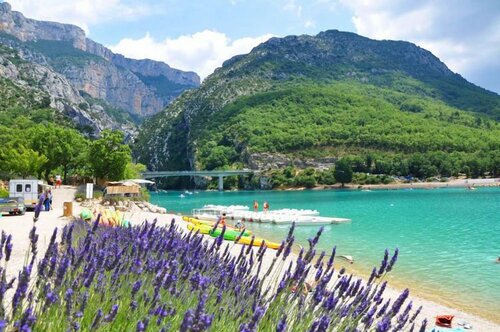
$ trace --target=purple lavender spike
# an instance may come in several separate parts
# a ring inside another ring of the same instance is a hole
[[[387,267],[388,259],[388,251],[389,250],[385,249],[384,257],[381,263],[378,273],[378,277],[381,277],[385,271],[386,267]]]
[[[416,311],[412,317],[411,316],[410,323],[413,323],[417,317],[420,313],[422,309],[422,306],[420,306]]]
[[[400,295],[391,308],[391,312],[392,316],[395,316],[399,311],[403,303],[404,303],[407,298],[409,294],[409,290],[407,289],[405,289]]]
[[[286,322],[287,317],[285,314],[279,321],[277,325],[276,332],[285,332],[286,330],[287,325]]]
[[[426,317],[422,322],[419,332],[425,332],[426,330],[427,322],[428,322]]]
[[[7,237],[5,247],[5,260],[6,262],[10,260],[10,257],[12,252],[12,248],[13,246],[11,240],[12,242],[12,236],[9,234]]]
[[[391,259],[386,269],[387,272],[390,272],[395,264],[397,260],[398,256],[399,250],[400,249],[396,248],[394,254]]]
[[[91,326],[91,330],[95,330],[99,326],[103,313],[102,314],[102,309],[99,309],[96,314],[96,316],[95,316]]]
[[[376,332],[384,332],[388,331],[391,325],[389,318],[385,316],[382,320],[383,321],[378,322],[376,328]]]

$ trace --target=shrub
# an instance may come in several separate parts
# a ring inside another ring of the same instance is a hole
[[[19,280],[9,300],[11,304],[7,315],[2,309],[2,322],[7,329],[46,331],[88,330],[99,331],[151,331],[155,330],[190,331],[303,331],[390,330],[399,331],[412,325],[421,308],[413,312],[411,302],[404,306],[409,294],[408,288],[390,305],[383,297],[386,282],[379,282],[393,267],[398,255],[397,249],[391,260],[387,249],[379,269],[374,268],[368,283],[345,273],[345,269],[334,270],[335,247],[328,261],[323,261],[324,252],[315,260],[315,248],[323,229],[310,242],[309,249],[302,249],[296,260],[289,256],[294,240],[292,228],[278,251],[266,257],[273,260],[268,269],[262,269],[261,263],[266,254],[266,245],[256,248],[242,246],[238,257],[233,256],[229,250],[235,244],[223,242],[223,233],[217,238],[205,241],[198,233],[182,233],[172,220],[170,227],[157,227],[154,222],[127,228],[98,227],[97,221],[93,227],[83,223],[81,236],[75,235],[75,224],[64,228],[58,243],[56,228],[43,257],[35,267],[37,244],[36,226],[30,231],[31,251],[27,257],[26,264],[19,273]],[[12,249],[12,238],[8,235],[5,242],[5,262],[9,262]],[[311,293],[302,293],[307,281],[314,279],[316,283]],[[2,289],[10,289],[14,284],[5,280],[5,269],[2,269]]]

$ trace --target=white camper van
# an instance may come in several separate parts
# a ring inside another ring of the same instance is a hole
[[[24,203],[27,209],[34,208],[38,201],[39,196],[45,189],[52,188],[41,180],[35,179],[15,179],[9,181],[9,197],[11,198],[20,197],[24,198]]]

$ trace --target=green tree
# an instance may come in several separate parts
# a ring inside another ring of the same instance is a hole
[[[47,161],[43,167],[45,178],[48,179],[53,170],[62,166],[64,182],[65,182],[68,172],[78,167],[81,163],[87,149],[87,141],[80,133],[73,129],[61,127],[40,125],[32,128],[32,148],[47,157]]]
[[[22,146],[17,148],[12,148],[8,153],[10,157],[7,163],[7,167],[8,172],[12,174],[16,174],[24,178],[37,175],[47,162],[48,160],[45,156],[38,153],[30,149],[29,149]]]
[[[348,161],[342,159],[336,163],[334,172],[334,176],[336,180],[342,183],[342,188],[346,182],[347,183],[348,183],[352,181],[353,173],[352,167]]]
[[[124,176],[125,179],[135,179],[140,178],[142,177],[141,173],[147,170],[146,166],[140,163],[135,163],[129,162],[126,166]]]
[[[123,144],[124,137],[122,132],[106,130],[101,133],[101,138],[92,142],[91,146],[90,146],[88,158],[93,171],[94,176],[99,179],[108,180],[120,180],[124,178],[127,165],[131,160],[131,151],[128,145]]]

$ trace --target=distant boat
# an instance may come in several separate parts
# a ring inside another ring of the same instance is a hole
[[[183,193],[190,195],[194,194],[193,193],[187,190]]]
[[[179,196],[180,198],[184,198],[187,197],[183,194],[180,194]]]

